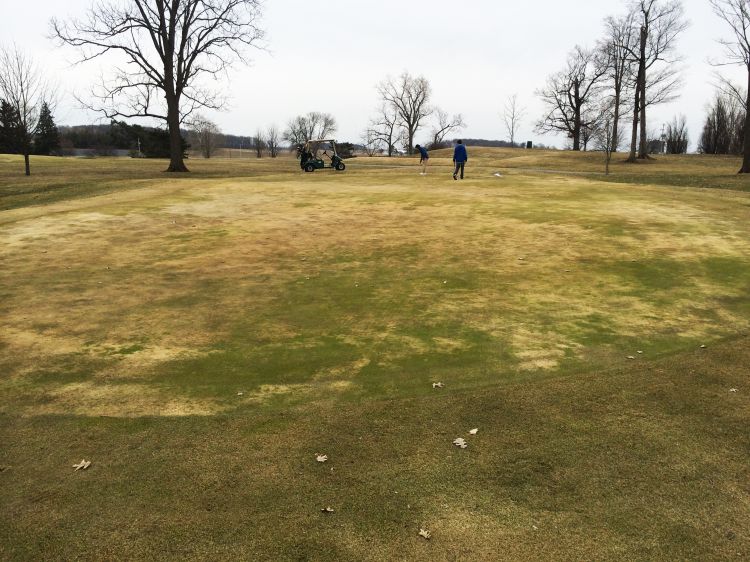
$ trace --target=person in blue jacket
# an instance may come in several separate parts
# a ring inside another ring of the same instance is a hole
[[[454,151],[453,161],[455,165],[455,170],[453,176],[453,180],[458,180],[458,175],[460,170],[460,179],[463,180],[464,178],[464,169],[465,165],[468,160],[468,157],[465,145],[463,144],[462,140],[458,140],[456,145]]]
[[[418,144],[414,147],[420,152],[420,165],[422,165],[422,171],[420,175],[427,175],[427,166],[429,158],[429,155],[426,149]]]

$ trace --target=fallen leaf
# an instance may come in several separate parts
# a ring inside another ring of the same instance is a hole
[[[637,351],[638,354],[642,354],[645,352],[641,351]]]
[[[76,464],[73,465],[74,471],[82,470],[86,470],[91,464],[91,461],[87,461],[83,459],[82,459],[80,463]]]
[[[244,393],[243,392],[239,392],[238,391],[237,396],[243,396]]]
[[[631,356],[633,355],[626,357],[630,360],[634,360],[635,358],[635,356]]]
[[[429,540],[431,537],[431,532],[428,530],[420,528],[419,532],[419,536],[423,537],[424,539]]]
[[[732,393],[737,393],[738,391],[738,389],[736,388],[732,388],[728,391]]]
[[[702,349],[706,349],[707,346],[705,345],[701,345],[700,348]]]
[[[334,513],[335,510],[332,507],[328,506],[326,507],[321,509],[321,512],[324,513]]]
[[[328,460],[328,456],[326,455],[322,455],[318,453],[316,453],[316,458],[317,462],[322,463],[326,462]]]
[[[433,389],[438,388],[444,388],[444,383],[440,382],[435,382],[437,383],[432,383],[432,385]]]
[[[467,448],[468,446],[467,442],[462,438],[459,437],[453,441],[453,444],[463,449]]]
[[[469,434],[474,435],[476,435],[477,434],[479,430],[478,428],[474,428],[469,431]]]

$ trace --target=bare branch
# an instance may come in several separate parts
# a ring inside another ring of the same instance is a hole
[[[437,118],[437,121],[432,130],[433,142],[433,147],[440,145],[451,131],[457,131],[462,129],[466,126],[462,115],[458,114],[451,116],[446,112],[439,108],[435,108],[434,112]]]

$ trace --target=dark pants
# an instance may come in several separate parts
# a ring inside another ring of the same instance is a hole
[[[464,172],[465,162],[455,162],[456,165],[454,173],[454,177],[458,175],[460,169],[460,178],[464,180]]]

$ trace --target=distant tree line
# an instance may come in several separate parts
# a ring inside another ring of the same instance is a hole
[[[164,128],[150,127],[113,120],[109,124],[66,126],[59,126],[59,135],[60,153],[69,155],[75,149],[82,149],[91,150],[96,154],[102,156],[110,155],[116,150],[128,150],[132,156],[137,156],[149,158],[170,158],[170,139],[169,132]],[[187,131],[181,131],[183,153],[190,147],[185,139],[187,135]]]

